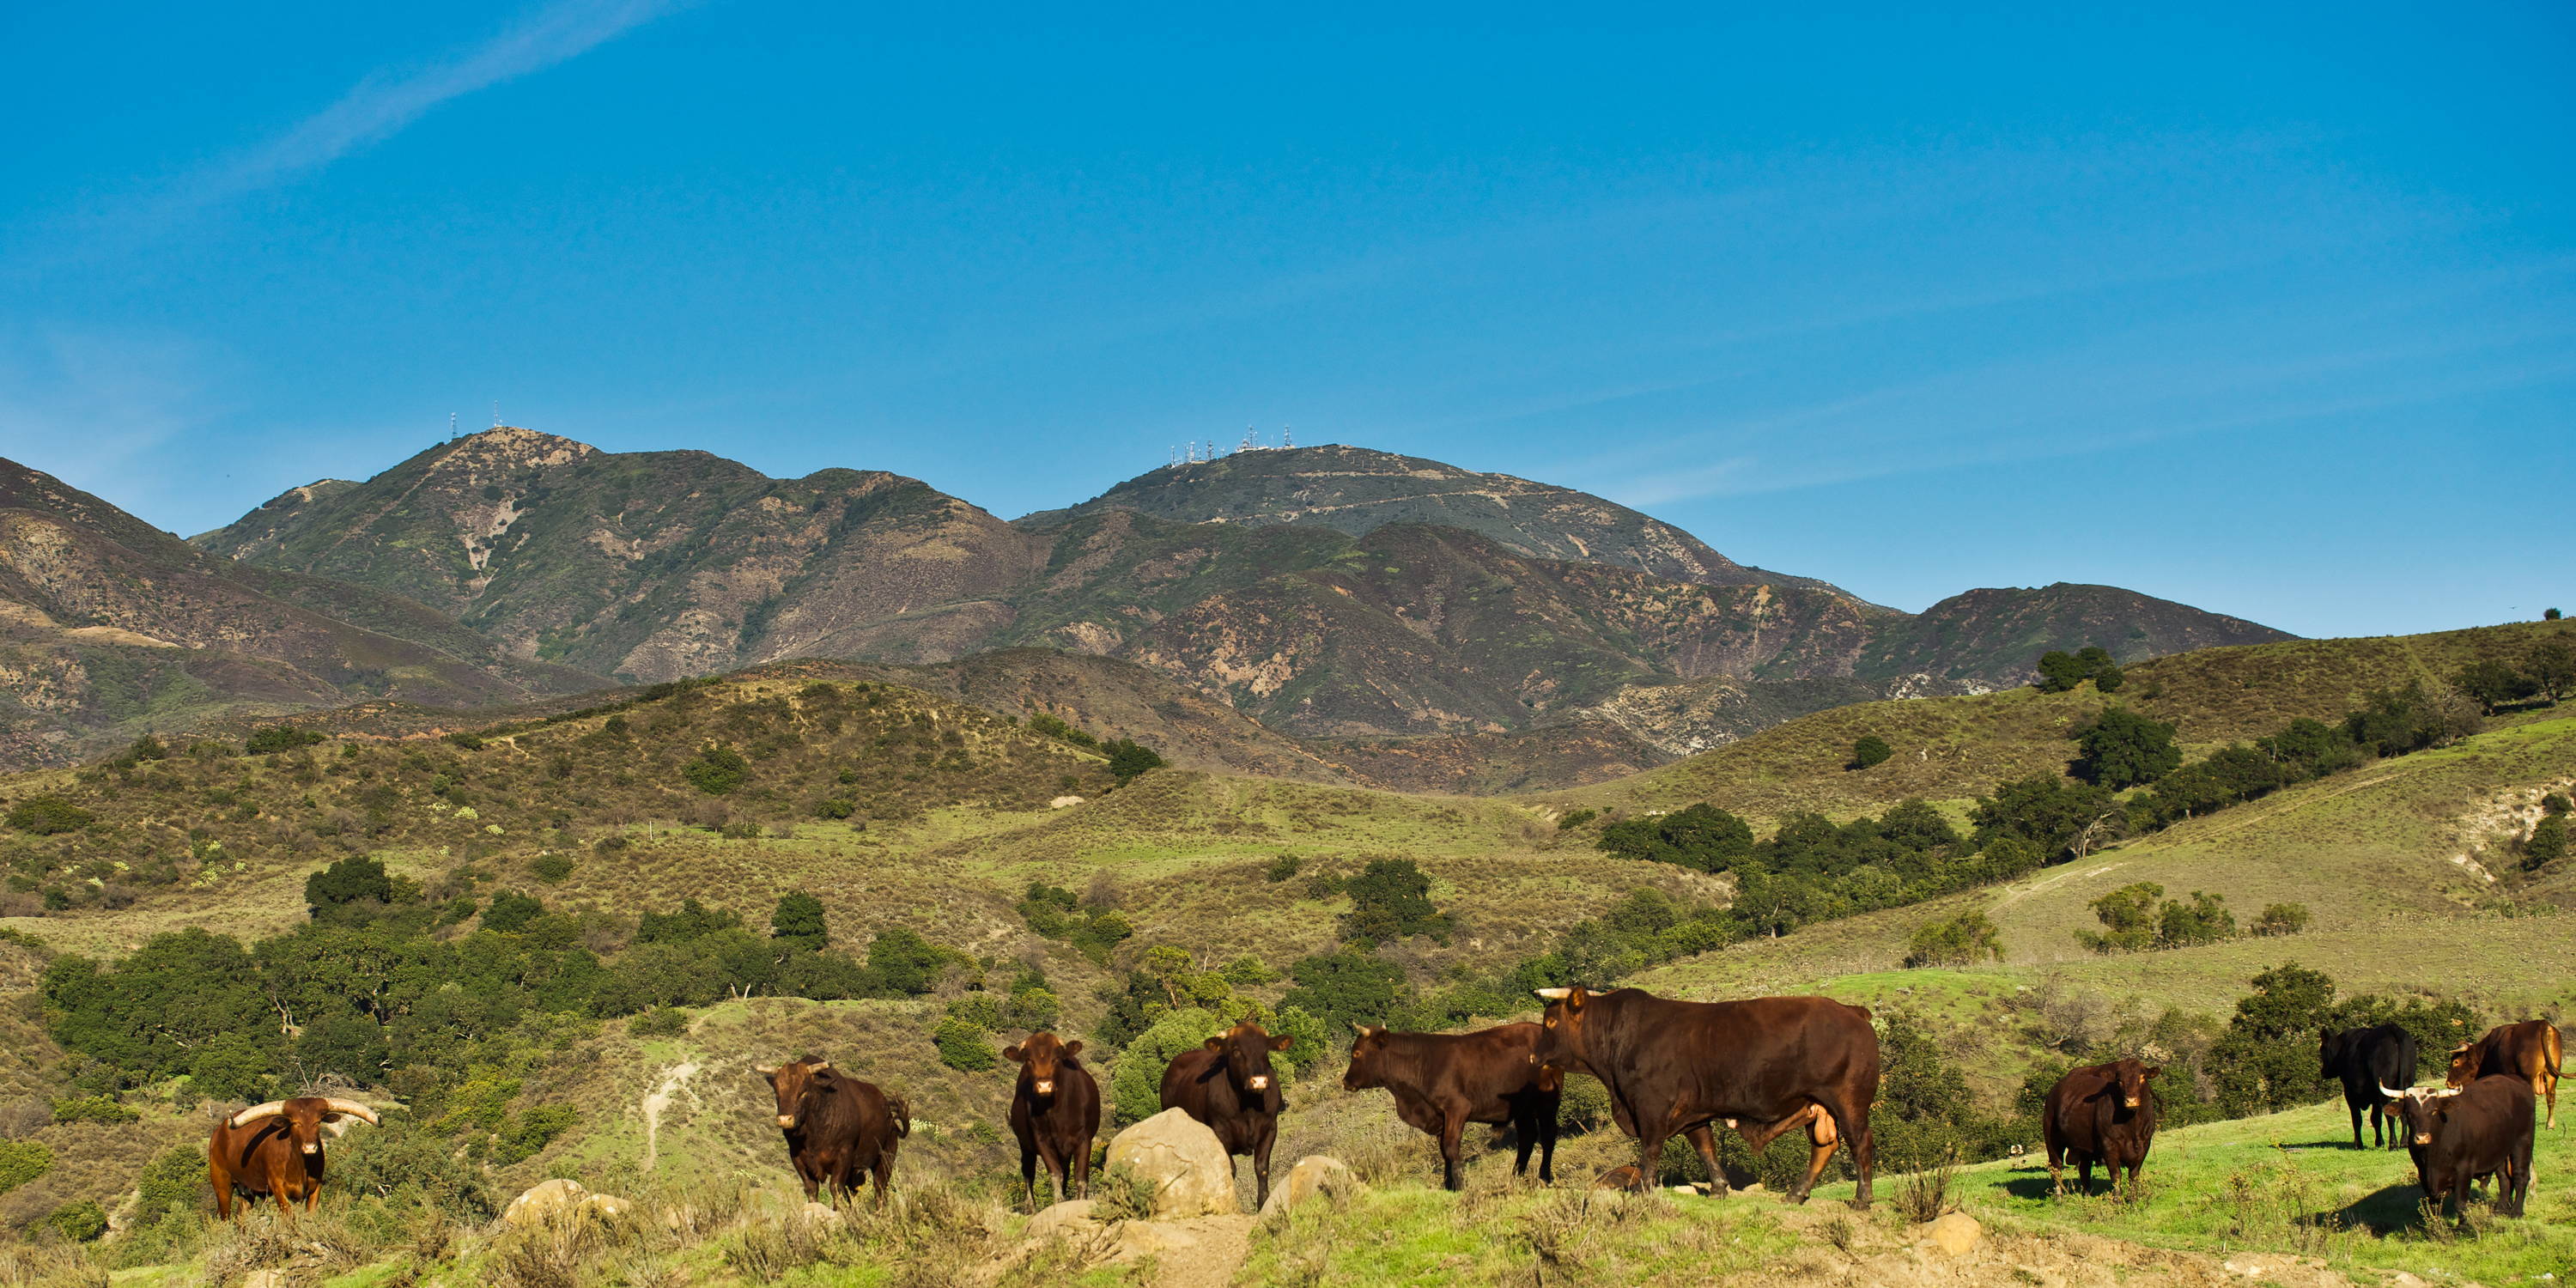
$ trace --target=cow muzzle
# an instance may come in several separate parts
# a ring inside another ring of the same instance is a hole
[[[301,1153],[308,1155],[320,1154],[320,1147],[318,1143],[306,1143],[301,1146]]]
[[[2132,1096],[2130,1097],[2124,1097],[2124,1107],[2133,1109],[2139,1107],[2141,1103],[2140,1098]]]
[[[1255,1075],[1247,1080],[1247,1084],[1250,1089],[1256,1091],[1267,1091],[1271,1085],[1271,1078],[1267,1075]]]
[[[797,1116],[790,1114],[781,1114],[776,1117],[777,1125],[783,1129],[792,1129],[797,1124]]]
[[[1033,1082],[1033,1090],[1036,1095],[1052,1095],[1056,1089],[1053,1081],[1041,1079]]]

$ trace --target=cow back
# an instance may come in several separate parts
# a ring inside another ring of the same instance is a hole
[[[862,1154],[880,1150],[900,1135],[893,1105],[875,1084],[836,1074],[838,1090],[828,1094],[810,1090],[803,1102],[803,1110],[796,1133],[801,1150],[814,1151],[859,1150]]]

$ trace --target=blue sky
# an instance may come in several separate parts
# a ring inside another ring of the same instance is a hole
[[[1909,610],[1970,586],[2109,581],[2316,635],[2444,629],[2575,607],[2576,11],[2565,5],[2156,7],[2123,14],[1911,6],[1782,11],[1490,5],[1244,10],[800,6],[751,0],[558,0],[554,4],[130,6],[32,2],[0,9],[0,118],[23,125],[0,152],[0,449],[184,533],[216,525],[296,482],[371,473],[490,413],[617,450],[701,446],[781,475],[841,464],[909,473],[1007,516],[1091,497],[1189,439],[1295,432],[1589,488],[1683,525],[1738,560],[1819,577]]]

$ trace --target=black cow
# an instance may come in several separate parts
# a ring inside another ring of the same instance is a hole
[[[2134,1188],[2156,1130],[2157,1106],[2148,1082],[2162,1072],[2132,1058],[2074,1069],[2062,1076],[2047,1095],[2042,1114],[2043,1137],[2054,1193],[2063,1194],[2062,1172],[2065,1159],[2071,1156],[2079,1168],[2079,1191],[2089,1195],[2092,1166],[2100,1161],[2116,1193],[2125,1167],[2128,1184]]]
[[[1512,1125],[1516,1139],[1515,1175],[1525,1175],[1534,1145],[1542,1150],[1539,1172],[1542,1183],[1553,1183],[1552,1161],[1563,1082],[1563,1072],[1531,1061],[1542,1026],[1520,1022],[1462,1035],[1395,1032],[1359,1024],[1343,1086],[1352,1092],[1382,1086],[1393,1095],[1399,1119],[1439,1141],[1446,1189],[1460,1189],[1458,1170],[1464,1126],[1469,1122]]]
[[[864,1175],[872,1181],[878,1206],[884,1203],[900,1140],[910,1135],[909,1106],[899,1097],[888,1097],[874,1085],[839,1072],[829,1062],[810,1055],[782,1066],[755,1066],[772,1087],[776,1102],[776,1120],[807,1198],[813,1202],[827,1186],[834,1204],[851,1197]]]
[[[1230,1157],[1248,1154],[1254,1159],[1257,1207],[1266,1202],[1270,1156],[1283,1103],[1269,1059],[1272,1052],[1288,1050],[1294,1039],[1288,1035],[1272,1036],[1248,1020],[1173,1058],[1167,1067],[1160,1088],[1160,1102],[1164,1109],[1179,1108],[1214,1131]]]
[[[2521,1216],[2531,1179],[2536,1099],[2527,1080],[2509,1074],[2477,1078],[2464,1087],[2435,1091],[2384,1091],[2399,1104],[2425,1198],[2442,1202],[2446,1214],[2466,1205],[2473,1184],[2490,1176],[2500,1178],[2495,1210],[2506,1216]]]
[[[1069,1189],[1087,1198],[1092,1145],[1099,1126],[1102,1105],[1095,1080],[1078,1060],[1083,1042],[1063,1043],[1053,1032],[1037,1032],[1021,1043],[1003,1049],[1003,1057],[1021,1065],[1009,1112],[1009,1123],[1021,1146],[1024,1187],[1034,1207],[1034,1175],[1041,1160],[1047,1169],[1055,1201],[1063,1201]]]
[[[1816,1108],[1829,1118],[1835,1131],[1820,1134],[1815,1167],[1785,1198],[1804,1202],[1836,1135],[1850,1144],[1859,1178],[1853,1206],[1864,1209],[1871,1204],[1875,1149],[1869,1118],[1881,1072],[1880,1049],[1867,1010],[1820,997],[1771,997],[1708,1004],[1664,999],[1634,988],[1595,994],[1576,986],[1537,991],[1548,1002],[1533,1063],[1592,1073],[1609,1093],[1618,1122],[1637,1137],[1641,1151],[1629,1188],[1650,1184],[1665,1140],[1678,1133],[1689,1138],[1707,1164],[1719,1195],[1726,1191],[1708,1125],[1730,1119],[1784,1131]]]
[[[2340,1031],[2320,1029],[2320,1077],[2340,1080],[2351,1119],[2354,1148],[2362,1148],[2361,1129],[2364,1112],[2369,1114],[2373,1145],[2393,1149],[2404,1143],[2390,1100],[2379,1089],[2385,1087],[2410,1088],[2416,1080],[2419,1053],[2415,1037],[2401,1026],[2392,1023]]]

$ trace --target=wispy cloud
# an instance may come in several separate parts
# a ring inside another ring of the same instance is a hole
[[[567,61],[685,5],[691,0],[557,0],[532,11],[511,28],[453,57],[404,73],[372,73],[334,102],[264,142],[186,172],[138,212],[141,226],[156,228],[323,167],[396,134],[445,102]]]

